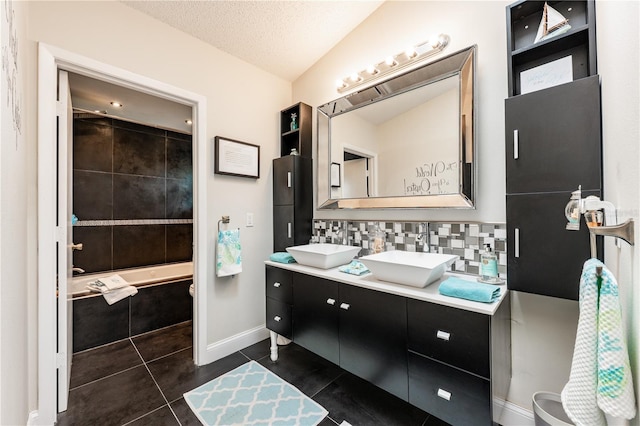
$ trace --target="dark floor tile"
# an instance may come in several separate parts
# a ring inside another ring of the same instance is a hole
[[[132,339],[136,347],[145,361],[148,362],[163,356],[185,349],[192,347],[193,340],[192,333],[192,320],[186,322],[134,337]]]
[[[182,426],[200,426],[201,424],[197,417],[191,409],[183,397],[171,403],[171,407],[178,418]]]
[[[306,395],[312,397],[344,372],[338,366],[293,343],[285,346],[279,346],[279,358],[275,363],[268,357],[259,360],[260,364],[269,369],[277,375],[297,388]]]
[[[165,406],[127,424],[127,426],[157,426],[164,425],[168,426],[173,425],[180,425],[180,422],[176,418],[171,410],[167,404]]]
[[[344,420],[354,426],[363,425],[422,425],[428,417],[427,413],[410,405],[406,402],[349,373],[345,373],[312,398],[330,412],[328,416],[339,424]]]
[[[424,426],[451,426],[450,424],[431,415],[429,417],[424,424]]]
[[[242,353],[249,358],[256,361],[260,359],[270,355],[270,339],[268,338],[264,340],[247,347],[241,350]]]
[[[196,366],[193,361],[192,356],[192,352],[189,348],[156,360],[147,364],[154,378],[162,390],[165,396],[170,403],[182,397],[184,393],[193,389],[247,362],[247,358],[238,352],[232,354],[219,360],[203,366]]]
[[[166,404],[145,366],[140,366],[75,389],[69,392],[69,409],[59,416],[58,426],[75,425],[120,425],[136,419]]]
[[[74,388],[122,371],[142,364],[142,360],[129,339],[111,344],[79,353],[73,355],[72,362],[70,389]]]

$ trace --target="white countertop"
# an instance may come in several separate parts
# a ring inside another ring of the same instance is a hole
[[[439,283],[451,276],[473,281],[477,278],[470,275],[451,273],[445,273],[441,279],[423,288],[419,288],[377,280],[370,272],[359,276],[338,271],[338,267],[326,270],[294,263],[286,264],[267,260],[264,264],[276,267],[352,285],[416,299],[453,307],[484,314],[491,315],[495,313],[508,292],[506,283],[499,286],[501,290],[500,298],[492,303],[483,303],[441,295],[438,291]]]

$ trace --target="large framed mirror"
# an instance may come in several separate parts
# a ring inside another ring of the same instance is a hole
[[[347,95],[317,108],[318,186],[318,207],[323,209],[462,208],[474,208],[476,180],[475,159],[475,77],[476,45],[465,49]]]

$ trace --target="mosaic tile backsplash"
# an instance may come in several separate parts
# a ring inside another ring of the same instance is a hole
[[[459,259],[452,267],[452,271],[476,275],[479,275],[480,257],[488,243],[498,258],[498,271],[500,277],[506,278],[506,266],[507,262],[506,245],[506,224],[476,223],[408,222],[364,221],[330,220],[314,219],[313,241],[352,245],[362,247],[359,256],[368,255],[369,233],[377,226],[386,233],[386,250],[422,251],[427,252],[458,255]]]

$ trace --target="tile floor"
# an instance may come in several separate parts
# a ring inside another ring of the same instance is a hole
[[[320,426],[336,426],[345,420],[353,425],[404,425],[441,426],[445,423],[341,369],[337,366],[295,344],[280,347],[279,360],[274,364],[269,357],[269,340],[262,341],[205,366],[195,367],[192,358],[192,326],[191,321],[75,354],[73,360],[68,410],[58,416],[58,425],[196,425],[200,424],[184,400],[183,394],[251,360],[256,360],[315,400],[330,412]]]

